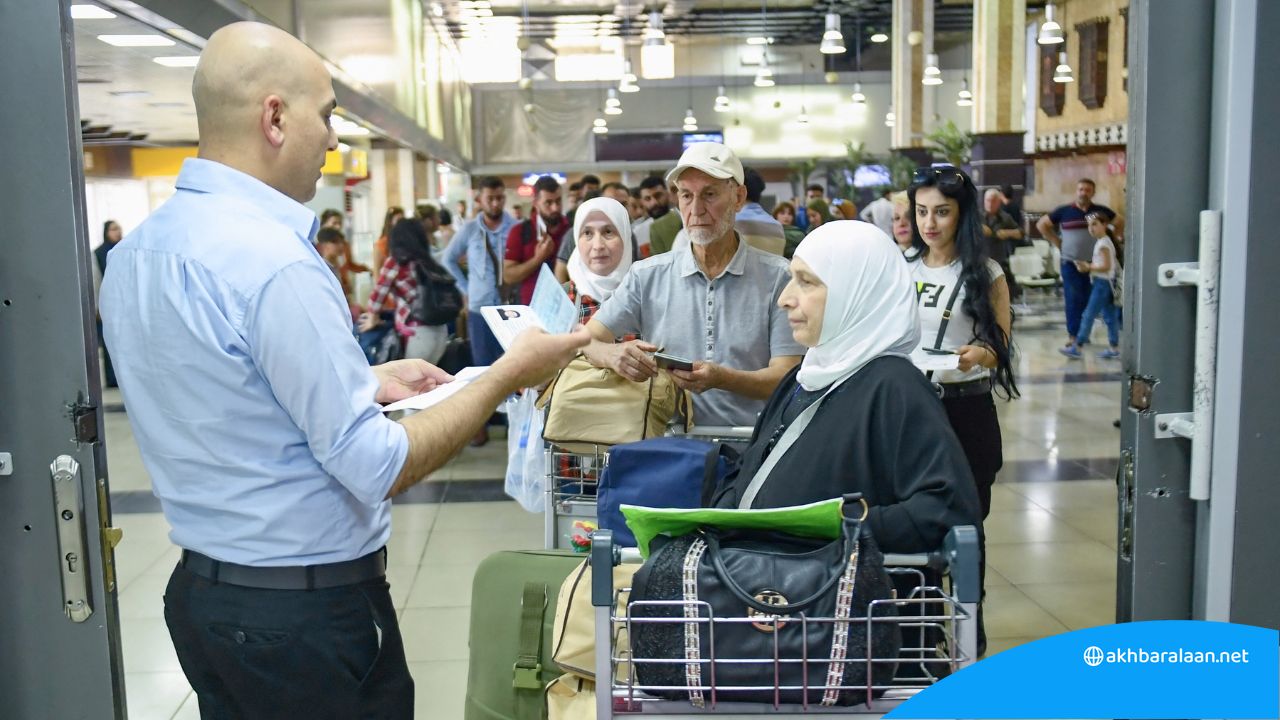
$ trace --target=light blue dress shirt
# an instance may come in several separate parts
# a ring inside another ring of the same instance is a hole
[[[383,547],[390,536],[390,503],[385,499],[408,454],[405,428],[383,416],[374,399],[379,386],[352,334],[348,307],[337,280],[310,242],[319,224],[312,211],[252,177],[210,160],[188,159],[177,178],[176,193],[114,249],[101,289],[101,317],[134,434],[176,544],[223,561],[262,566],[310,565],[355,559]]]
[[[518,222],[509,214],[504,211],[501,223],[496,230],[490,230],[483,222],[481,215],[466,222],[445,250],[444,265],[454,277],[459,287],[465,289],[469,309],[478,311],[480,307],[501,305],[497,282],[501,275],[495,276],[493,260],[485,249],[486,241],[492,251],[500,274],[505,258],[506,240],[511,227]],[[465,254],[467,261],[467,270],[462,269],[460,259]]]

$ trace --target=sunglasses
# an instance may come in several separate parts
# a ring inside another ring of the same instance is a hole
[[[927,184],[932,180],[934,185],[945,191],[956,191],[963,187],[966,179],[963,173],[957,168],[953,166],[945,166],[941,167],[922,167],[915,170],[911,183],[916,186]]]

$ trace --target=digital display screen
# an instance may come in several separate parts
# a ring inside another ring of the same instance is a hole
[[[854,171],[853,183],[855,187],[861,189],[888,186],[892,184],[890,172],[884,165],[862,165]]]
[[[691,144],[705,142],[723,143],[723,133],[719,132],[710,132],[706,133],[686,133],[683,137],[683,149],[687,150]]]

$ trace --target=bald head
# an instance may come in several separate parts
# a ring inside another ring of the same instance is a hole
[[[193,93],[200,136],[200,156],[246,172],[301,203],[313,197],[326,150],[336,147],[336,138],[329,126],[329,117],[336,105],[330,76],[322,61],[311,49],[286,32],[262,23],[240,22],[223,27],[210,37],[195,70]]]

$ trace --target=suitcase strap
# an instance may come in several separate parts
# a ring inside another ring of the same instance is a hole
[[[543,620],[548,601],[546,584],[527,581],[523,588],[521,616],[519,635],[519,652],[513,670],[513,687],[517,689],[536,690],[540,692],[543,688],[540,675],[542,670],[541,655]]]

